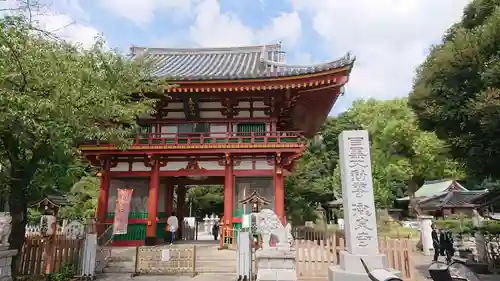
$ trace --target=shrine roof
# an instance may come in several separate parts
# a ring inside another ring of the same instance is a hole
[[[142,59],[152,67],[153,76],[160,78],[165,78],[176,81],[219,80],[233,80],[284,77],[291,77],[324,72],[346,67],[350,69],[356,59],[348,54],[340,59],[319,64],[305,65],[290,65],[285,63],[285,54],[281,49],[280,43],[273,45],[263,45],[240,47],[210,48],[161,48],[131,47],[132,59]]]
[[[447,192],[424,199],[419,202],[419,206],[424,209],[431,209],[445,207],[458,207],[462,206],[473,205],[473,201],[478,197],[487,192],[487,190],[478,190],[470,191],[456,190]]]
[[[415,198],[420,198],[431,197],[436,195],[440,195],[450,190],[455,189],[463,191],[469,191],[458,182],[453,180],[442,179],[444,180],[425,181],[423,185],[415,192]],[[411,198],[407,196],[396,200],[402,201],[406,201]]]

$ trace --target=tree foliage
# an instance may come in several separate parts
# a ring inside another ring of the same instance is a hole
[[[343,117],[349,119],[362,129],[368,130],[371,140],[371,150],[373,182],[376,204],[382,207],[392,206],[395,199],[413,193],[426,180],[449,178],[457,179],[463,177],[460,165],[449,158],[449,152],[444,142],[439,140],[434,133],[423,131],[419,129],[416,117],[407,104],[407,99],[393,99],[395,100],[381,101],[371,100],[354,102],[353,107],[347,111]],[[336,186],[340,188],[340,168],[336,166]]]
[[[393,205],[395,199],[410,194],[409,185],[413,182],[416,186],[424,179],[461,178],[463,174],[461,167],[449,157],[448,150],[444,142],[439,140],[434,133],[427,132],[420,130],[416,117],[409,107],[405,98],[386,101],[366,100],[356,101],[351,109],[336,117],[328,119],[320,132],[322,137],[321,142],[314,141],[310,143],[307,151],[300,161],[296,171],[287,181],[286,189],[287,213],[297,221],[315,219],[315,203],[324,203],[342,195],[341,190],[340,169],[338,163],[339,159],[338,136],[343,130],[364,129],[368,130],[371,140],[371,150],[374,192],[377,206],[382,207],[389,207]]]
[[[430,54],[418,70],[413,89],[409,99],[410,105],[417,115],[423,129],[436,132],[437,136],[447,142],[450,146],[452,155],[466,164],[468,174],[477,178],[482,179],[490,176],[495,179],[500,179],[500,171],[497,167],[497,160],[500,156],[500,85],[500,0],[475,0],[466,7],[462,20],[454,25],[448,31],[440,44],[432,47]]]
[[[35,28],[24,17],[7,17],[0,19],[0,99],[0,159],[2,166],[2,184],[9,192],[10,211],[13,218],[11,240],[11,248],[20,249],[24,236],[24,228],[27,218],[27,200],[32,192],[41,188],[66,189],[74,183],[75,178],[72,173],[82,174],[86,171],[81,165],[75,145],[80,141],[86,139],[96,139],[119,143],[135,129],[136,117],[152,113],[154,100],[138,93],[136,89],[146,89],[151,85],[148,69],[139,61],[131,61],[123,56],[105,49],[104,44],[100,39],[91,49],[84,49],[53,38]]]
[[[85,176],[73,185],[70,191],[67,195],[68,205],[63,207],[59,210],[58,215],[60,218],[74,220],[81,220],[87,218],[91,218],[95,217],[99,194],[100,178],[93,176]]]

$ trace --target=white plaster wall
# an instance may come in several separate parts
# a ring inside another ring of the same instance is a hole
[[[184,107],[183,102],[169,102],[166,107],[168,109],[182,109]]]
[[[110,168],[110,171],[128,171],[129,169],[129,163],[127,162],[119,162],[116,167],[114,167]]]
[[[136,162],[132,163],[132,171],[150,171],[151,169],[151,167],[147,167],[143,162]]]
[[[225,124],[211,124],[210,127],[211,136],[214,137],[225,137],[226,135],[227,129],[227,125]]]
[[[212,109],[217,108],[221,108],[221,103],[219,102],[202,102],[200,103],[199,104],[199,108],[203,109],[204,108],[208,108]]]
[[[166,166],[160,168],[161,171],[176,171],[180,169],[182,169],[186,167],[188,163],[188,161],[180,161],[178,162],[168,162]]]
[[[174,134],[178,132],[178,127],[175,125],[165,125],[161,127],[161,133],[172,133]]]
[[[208,170],[223,170],[226,168],[223,166],[219,165],[218,161],[199,161],[198,163],[200,167]]]
[[[220,111],[200,111],[200,117],[203,118],[224,118],[224,117]]]
[[[253,161],[251,160],[242,160],[239,164],[234,166],[234,170],[252,170],[253,168]]]
[[[266,160],[256,160],[255,163],[255,169],[258,170],[270,170],[274,169],[274,167],[273,165],[269,165]]]
[[[168,112],[166,118],[175,119],[184,119],[185,117],[185,116],[184,112]]]

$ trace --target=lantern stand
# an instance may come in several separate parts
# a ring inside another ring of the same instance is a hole
[[[45,268],[45,273],[48,274],[52,273],[53,269],[54,261],[54,254],[57,230],[57,222],[55,214],[57,212],[53,209],[49,208],[49,206],[45,206],[45,209],[40,222],[40,234],[43,238],[43,242],[45,246],[44,254]]]

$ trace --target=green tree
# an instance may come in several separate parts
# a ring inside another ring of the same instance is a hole
[[[189,203],[193,204],[191,205],[192,209],[193,215],[199,218],[203,218],[206,214],[207,215],[213,214],[221,216],[223,215],[224,203],[224,195],[223,186],[219,185],[207,185],[205,186],[190,186],[187,192],[187,197],[188,201],[185,207],[189,207]]]
[[[410,105],[417,115],[421,127],[426,130],[435,131],[439,138],[446,141],[450,146],[452,155],[460,161],[466,164],[468,174],[480,180],[489,177],[500,179],[500,171],[497,167],[497,161],[500,157],[500,94],[500,0],[475,0],[466,7],[462,20],[447,31],[441,43],[432,47],[430,54],[422,65],[418,69],[413,89],[409,97]]]
[[[39,188],[38,184],[52,182],[52,188],[58,189],[59,179],[57,174],[50,175],[52,171],[60,169],[73,172],[65,168],[74,166],[76,171],[82,169],[78,161],[79,156],[75,146],[80,140],[93,139],[113,142],[125,146],[124,140],[136,127],[136,116],[153,113],[154,100],[145,96],[144,92],[163,92],[162,82],[150,80],[148,69],[138,60],[132,61],[114,52],[107,51],[100,39],[91,49],[84,49],[53,38],[35,28],[24,17],[4,17],[0,22],[0,108],[0,156],[3,171],[3,184],[9,192],[9,202],[12,221],[11,248],[20,250],[24,240],[25,225],[27,220],[27,200],[30,193]],[[14,274],[17,263],[15,259],[12,264]]]
[[[61,218],[73,220],[83,220],[87,218],[94,218],[97,206],[99,194],[100,179],[98,177],[90,176],[85,176],[73,185],[67,197],[69,202],[68,206],[64,206],[59,210],[58,215]]]
[[[293,223],[302,223],[310,220],[314,221],[317,219],[316,214],[316,203],[323,204],[332,200],[341,194],[335,194],[334,183],[334,170],[337,165],[338,159],[338,136],[343,130],[352,129],[356,129],[351,121],[342,115],[336,118],[329,118],[322,127],[317,138],[309,141],[307,150],[298,162],[292,175],[286,178],[285,187],[285,205],[287,216],[290,217]]]

